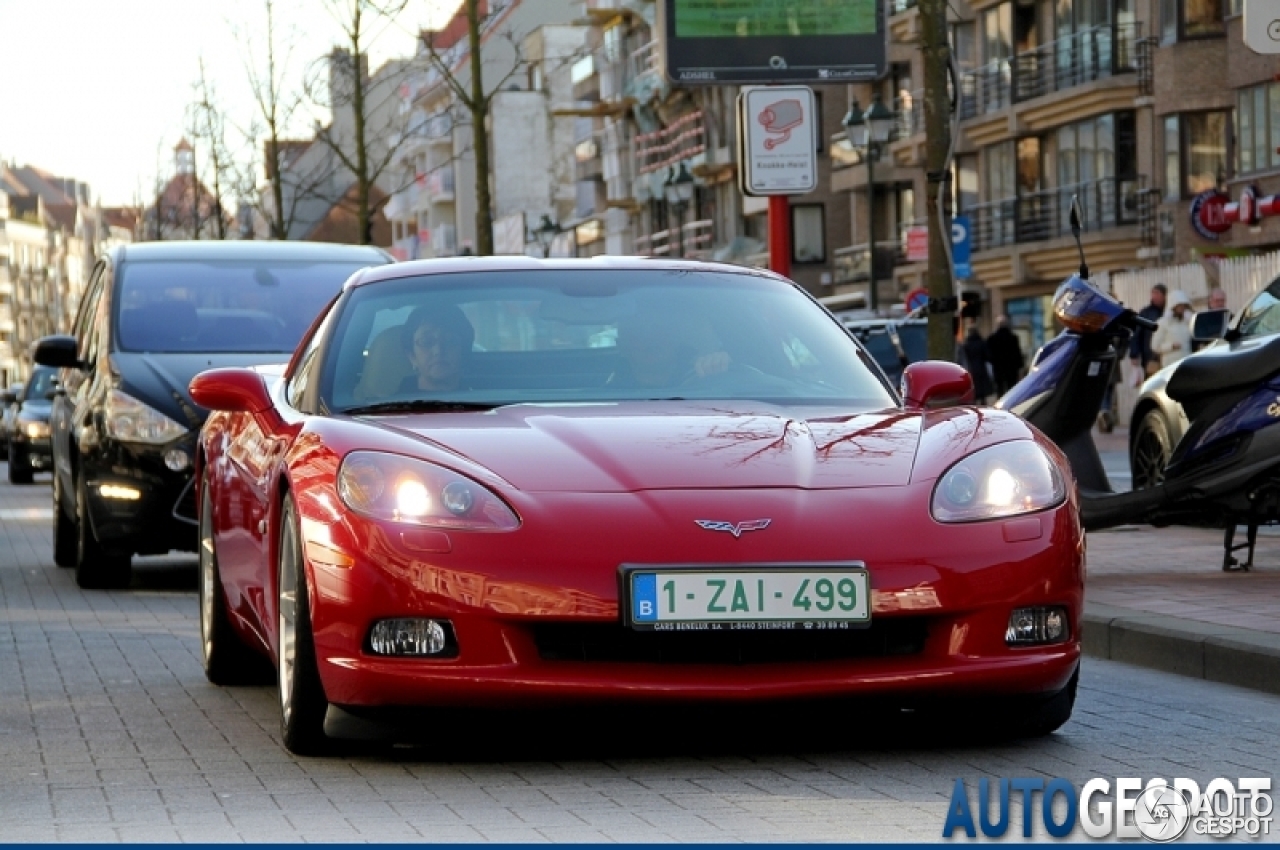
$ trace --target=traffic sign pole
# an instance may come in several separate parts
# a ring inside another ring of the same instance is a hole
[[[789,204],[788,195],[769,195],[768,208],[768,238],[770,270],[786,277],[790,277],[791,267],[791,240],[789,216]]]

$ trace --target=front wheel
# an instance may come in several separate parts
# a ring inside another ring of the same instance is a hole
[[[1135,490],[1153,487],[1163,483],[1171,455],[1171,442],[1168,425],[1159,411],[1154,409],[1146,413],[1138,425],[1133,437],[1131,459],[1132,482]]]
[[[202,485],[199,525],[199,583],[198,587],[202,660],[207,679],[215,685],[226,686],[262,684],[263,658],[248,646],[234,629],[227,608],[227,602],[221,578],[213,532],[212,502],[208,482]]]
[[[56,566],[64,568],[76,567],[77,562],[78,540],[78,531],[76,523],[67,513],[63,506],[63,498],[59,475],[55,468],[52,485],[53,501],[53,556]]]
[[[30,464],[29,458],[25,452],[12,446],[9,452],[8,469],[8,480],[11,485],[25,485],[33,483],[33,469]]]
[[[332,746],[323,729],[328,704],[319,675],[311,624],[306,576],[299,541],[300,537],[296,507],[291,495],[287,495],[282,504],[278,553],[278,677],[282,740],[285,747],[294,754],[308,756],[326,754]]]

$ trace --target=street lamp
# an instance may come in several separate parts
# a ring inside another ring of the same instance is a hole
[[[874,162],[881,154],[883,146],[889,142],[897,119],[897,115],[883,104],[880,93],[874,95],[872,105],[864,114],[855,98],[852,102],[848,112],[843,120],[848,142],[852,148],[860,153],[867,163],[868,215],[868,238],[871,261],[871,274],[869,290],[869,307],[875,312],[878,308],[878,295],[874,225],[875,205]]]
[[[686,164],[681,162],[678,174],[673,167],[670,177],[664,186],[665,198],[671,207],[675,223],[675,232],[679,249],[679,255],[683,257],[683,215],[694,195],[694,178],[687,169]]]
[[[549,257],[549,253],[553,242],[555,238],[560,232],[560,227],[550,219],[549,215],[543,213],[539,226],[532,231],[534,237],[542,249],[543,258]]]

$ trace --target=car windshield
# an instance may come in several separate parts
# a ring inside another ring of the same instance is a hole
[[[1241,315],[1237,325],[1237,330],[1240,337],[1245,338],[1270,335],[1280,332],[1280,278],[1278,278],[1252,300]]]
[[[26,388],[24,398],[30,400],[44,400],[47,393],[54,389],[54,382],[58,370],[46,368],[37,368],[33,372]]]
[[[483,271],[415,277],[357,287],[341,307],[322,373],[320,395],[328,410],[349,412],[406,409],[442,402],[488,404],[616,401],[655,399],[736,399],[886,406],[894,399],[863,359],[865,355],[834,319],[795,288],[764,276],[716,270],[593,270]]]
[[[337,294],[348,277],[370,263],[348,262],[228,261],[132,261],[124,264],[117,302],[118,347],[124,351],[167,353],[191,352],[210,353],[290,353],[321,310]]]

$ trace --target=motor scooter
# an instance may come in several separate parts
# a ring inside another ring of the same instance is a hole
[[[1054,314],[1067,330],[1038,350],[1028,374],[995,404],[1033,423],[1062,449],[1071,462],[1079,490],[1082,522],[1087,531],[1133,523],[1218,525],[1225,528],[1223,570],[1251,569],[1259,525],[1280,521],[1280,426],[1280,390],[1280,335],[1211,347],[1181,360],[1169,381],[1165,392],[1184,408],[1191,425],[1173,450],[1162,484],[1129,492],[1113,492],[1091,435],[1117,359],[1123,355],[1134,330],[1156,326],[1090,283],[1080,238],[1080,216],[1073,202],[1070,223],[1081,259],[1079,272],[1063,282],[1053,297]],[[1192,335],[1198,339],[1224,337],[1227,311],[1211,311],[1195,316]],[[1246,542],[1235,543],[1237,527],[1246,527]],[[1234,554],[1247,548],[1243,561]]]

